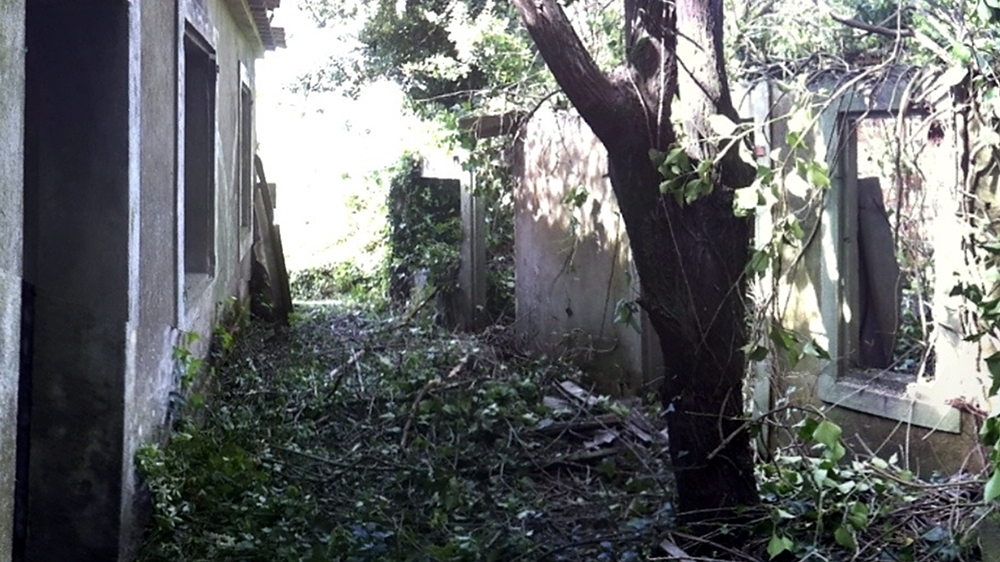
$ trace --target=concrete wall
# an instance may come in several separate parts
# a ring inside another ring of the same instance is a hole
[[[139,41],[141,46],[139,104],[140,130],[139,179],[140,177],[138,256],[139,283],[133,302],[138,311],[135,347],[135,367],[125,373],[124,424],[122,463],[121,534],[119,544],[119,560],[132,560],[141,537],[143,504],[136,497],[136,476],[133,467],[134,453],[141,444],[165,437],[169,393],[176,385],[173,362],[173,346],[176,340],[178,276],[174,257],[177,253],[177,137],[175,105],[178,97],[177,38],[177,8],[174,0],[159,2],[144,2],[141,7]]]
[[[778,147],[776,163],[787,210],[797,217],[807,237],[802,245],[783,248],[782,263],[795,265],[775,280],[768,276],[755,288],[760,303],[772,296],[767,312],[781,319],[784,326],[815,340],[832,354],[832,360],[807,359],[794,366],[773,358],[754,367],[755,406],[762,413],[782,399],[821,409],[845,428],[844,436],[861,450],[862,444],[886,457],[896,452],[904,464],[922,472],[975,468],[980,465],[974,419],[948,404],[949,399],[982,395],[978,349],[962,340],[961,299],[949,296],[955,272],[965,270],[961,248],[962,183],[954,156],[960,150],[949,111],[935,115],[943,124],[944,136],[933,146],[924,149],[918,161],[927,197],[923,209],[932,224],[924,225],[934,249],[935,285],[932,292],[937,375],[931,380],[912,378],[893,383],[855,378],[848,367],[844,321],[855,314],[843,291],[850,274],[843,255],[850,236],[845,226],[845,192],[858,173],[844,166],[857,155],[844,154],[843,120],[861,118],[871,111],[897,114],[907,85],[907,75],[896,72],[874,89],[861,87],[830,96],[842,83],[815,84],[817,91],[825,91],[810,108],[813,113],[794,116],[798,102],[774,87],[757,87],[736,99],[743,99],[742,112],[755,117],[762,155]],[[569,354],[591,369],[604,392],[633,392],[658,375],[659,346],[629,328],[612,323],[616,301],[636,296],[625,232],[607,176],[605,152],[579,117],[564,113],[539,112],[526,127],[516,198],[515,239],[517,332],[527,345],[554,355]],[[827,162],[833,186],[819,196],[795,171],[797,160]],[[819,124],[794,151],[784,144],[788,131],[809,127],[812,114]],[[765,212],[756,217],[756,238],[760,244],[769,240],[775,217]],[[577,190],[584,194],[579,208],[566,199]]]
[[[141,24],[142,64],[141,97],[141,220],[139,282],[137,306],[139,312],[136,367],[127,377],[123,464],[121,561],[132,559],[142,532],[141,505],[137,505],[135,475],[131,462],[139,445],[165,437],[170,405],[170,392],[177,389],[180,366],[173,362],[173,349],[181,332],[195,332],[201,336],[195,351],[205,353],[219,312],[230,297],[245,298],[249,275],[251,232],[239,225],[239,161],[238,145],[241,80],[249,80],[252,88],[254,61],[258,54],[222,0],[199,2],[181,1],[143,3]],[[183,164],[183,131],[176,124],[183,121],[183,82],[179,82],[179,61],[184,59],[178,30],[195,20],[206,29],[205,35],[213,39],[218,73],[216,78],[215,179],[215,268],[209,281],[186,278],[181,267],[183,190],[177,171]]]
[[[613,323],[618,300],[633,301],[638,295],[638,281],[631,264],[629,242],[607,174],[607,153],[579,115],[566,112],[539,111],[525,127],[515,200],[516,328],[520,338],[529,346],[552,355],[569,355],[592,373],[599,390],[617,395],[644,392],[644,384],[660,377],[661,354],[653,330],[637,317],[641,332],[627,325]],[[581,193],[580,201],[570,201],[574,193]]]
[[[0,350],[19,350],[20,329],[22,240],[23,120],[24,88],[24,0],[5,0],[0,6],[0,148],[0,217],[0,295]],[[12,519],[14,510],[15,446],[19,360],[18,353],[0,352],[0,561],[10,561],[13,536]]]

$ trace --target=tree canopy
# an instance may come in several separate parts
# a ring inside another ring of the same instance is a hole
[[[500,0],[436,0],[429,2],[385,0],[356,0],[352,2],[325,0],[305,0],[303,6],[320,26],[338,26],[354,45],[347,56],[332,57],[325,65],[302,76],[294,87],[305,91],[334,90],[357,96],[363,84],[382,79],[394,80],[407,92],[415,107],[430,115],[443,109],[464,112],[502,112],[514,109],[529,109],[554,91],[555,85],[511,4]],[[602,64],[609,68],[622,52],[622,15],[619,3],[602,0],[575,0],[567,9],[583,30],[584,41]]]

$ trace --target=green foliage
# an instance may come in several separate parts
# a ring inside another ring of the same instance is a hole
[[[896,51],[897,40],[892,33],[897,27],[909,31],[919,20],[913,5],[905,5],[895,0],[826,0],[816,3],[804,3],[791,0],[779,0],[771,2],[755,2],[744,0],[727,0],[727,13],[726,47],[734,75],[764,73],[769,75],[789,78],[796,73],[832,66],[849,65],[865,66],[880,63],[896,55],[898,63],[914,52],[911,48]],[[850,20],[888,30],[884,33],[873,33],[837,22],[834,17]]]
[[[413,101],[430,102],[428,114],[465,103],[481,106],[494,96],[509,97],[538,96],[536,84],[544,81],[533,46],[516,17],[516,13],[509,3],[490,0],[434,0],[429,2],[385,0],[357,0],[353,2],[338,2],[331,0],[306,0],[304,6],[320,25],[342,25],[345,34],[355,40],[355,47],[350,52],[333,57],[324,65],[301,77],[295,88],[306,91],[338,90],[355,97],[367,83],[388,79],[400,84]]]
[[[631,327],[637,332],[641,332],[640,319],[640,308],[638,303],[633,300],[628,300],[623,298],[616,301],[615,312],[613,322]]]
[[[409,297],[408,290],[416,273],[426,270],[428,284],[440,293],[451,294],[457,289],[457,277],[460,264],[461,222],[458,190],[422,179],[422,161],[416,155],[403,155],[390,179],[389,200],[390,291],[402,290],[404,299]]]
[[[290,287],[294,300],[326,300],[346,297],[356,303],[377,308],[385,304],[386,284],[386,274],[384,268],[372,273],[364,271],[355,261],[347,261],[339,263],[292,272],[290,276]]]
[[[971,490],[977,483],[972,478],[938,486],[919,481],[912,473],[899,467],[894,456],[887,461],[874,457],[867,459],[848,459],[839,426],[827,419],[807,418],[797,424],[797,438],[812,451],[780,454],[773,461],[758,466],[758,476],[765,514],[756,526],[756,534],[768,537],[764,550],[771,559],[877,560],[963,560],[975,555],[972,519],[948,522],[946,517],[926,517],[929,509],[947,510],[953,501],[951,496],[938,497],[938,489]]]
[[[192,346],[201,340],[201,336],[196,332],[181,332],[178,337],[178,342],[173,351],[173,358],[175,362],[179,367],[180,374],[179,379],[180,387],[185,390],[194,382],[202,370],[205,364],[205,360],[192,350]]]
[[[303,0],[302,7],[323,27],[336,28],[338,37],[352,45],[348,51],[338,53],[323,64],[300,77],[292,89],[304,92],[333,90],[357,97],[366,84],[388,79],[401,85],[418,112],[428,118],[440,118],[448,112],[456,115],[502,113],[516,109],[528,111],[557,89],[512,3],[500,0]],[[608,71],[623,59],[623,3],[600,0],[578,0],[564,4],[564,9],[577,28],[581,39],[599,65]]]
[[[973,320],[965,340],[980,343],[988,376],[985,382],[987,396],[995,400],[1000,390],[1000,352],[995,351],[1000,340],[1000,299],[997,295],[1000,276],[1000,231],[996,229],[995,183],[1000,145],[1000,80],[995,63],[1000,54],[1000,15],[993,1],[962,2],[950,13],[944,10],[929,11],[923,14],[918,36],[928,51],[928,58],[949,67],[941,79],[964,102],[963,119],[967,119],[970,151],[965,190],[971,197],[965,206],[970,227],[963,240],[972,272],[955,272],[956,283],[950,295],[963,297]],[[1000,412],[995,409],[983,423],[980,434],[982,443],[990,449],[990,475],[984,490],[986,502],[995,502],[1000,495]]]
[[[650,151],[650,158],[664,180],[658,185],[661,193],[673,196],[679,205],[691,204],[699,198],[711,194],[714,188],[714,182],[712,177],[713,165],[713,160],[703,160],[696,163],[692,161],[682,146],[674,145],[665,153],[652,149]]]
[[[137,467],[151,492],[154,506],[153,519],[140,560],[146,561],[207,560],[328,560],[337,552],[330,544],[305,542],[314,534],[313,526],[318,524],[316,506],[296,487],[286,485],[274,476],[271,464],[259,456],[259,447],[234,433],[212,429],[202,430],[185,421],[173,435],[170,445],[164,449],[146,445],[137,452]]]
[[[190,332],[182,331],[178,336],[178,340],[173,349],[174,369],[174,388],[170,393],[170,401],[168,410],[170,419],[176,419],[184,408],[188,407],[199,408],[204,402],[200,377],[213,372],[209,360],[205,358],[193,348],[203,339],[197,332]],[[220,335],[214,340],[225,348],[228,337],[232,332],[223,328],[219,328]]]
[[[514,309],[514,183],[511,170],[512,152],[518,149],[516,138],[510,135],[485,139],[474,139],[469,132],[459,134],[461,144],[468,150],[468,158],[463,164],[464,168],[475,174],[475,194],[479,199],[484,215],[487,280],[486,313],[490,319],[497,321],[512,318]]]

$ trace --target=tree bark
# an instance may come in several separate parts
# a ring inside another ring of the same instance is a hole
[[[608,150],[610,177],[627,230],[640,283],[641,302],[661,342],[666,366],[661,394],[670,432],[670,452],[676,473],[678,511],[689,523],[732,517],[733,507],[758,503],[749,436],[739,429],[742,423],[742,390],[745,368],[743,346],[747,343],[744,270],[749,258],[750,222],[733,213],[733,188],[748,185],[754,175],[735,153],[724,155],[712,175],[714,190],[690,204],[680,205],[673,196],[659,193],[661,178],[648,155],[651,147],[664,152],[680,140],[693,161],[717,157],[720,146],[708,124],[710,115],[723,114],[736,121],[722,60],[722,0],[626,0],[627,66],[605,77],[596,67],[555,0],[512,0],[522,15],[527,28],[563,91]],[[671,115],[682,117],[683,131],[674,131]]]

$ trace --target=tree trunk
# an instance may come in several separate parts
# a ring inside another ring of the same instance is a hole
[[[751,224],[733,213],[733,188],[749,185],[754,173],[733,154],[726,154],[712,173],[713,191],[690,204],[680,205],[673,196],[660,194],[661,177],[650,159],[649,149],[664,151],[679,141],[694,161],[717,157],[719,147],[707,119],[716,113],[735,119],[722,62],[722,0],[626,0],[628,66],[606,77],[597,69],[555,0],[511,0],[520,11],[530,34],[566,95],[608,150],[610,177],[629,236],[640,283],[640,303],[649,316],[662,347],[666,366],[661,394],[670,432],[670,452],[676,473],[678,511],[690,522],[733,517],[732,507],[758,502],[748,433],[742,430],[742,388],[745,369],[743,346],[747,343],[744,272],[749,256]],[[670,115],[682,117],[683,131],[674,131]]]

